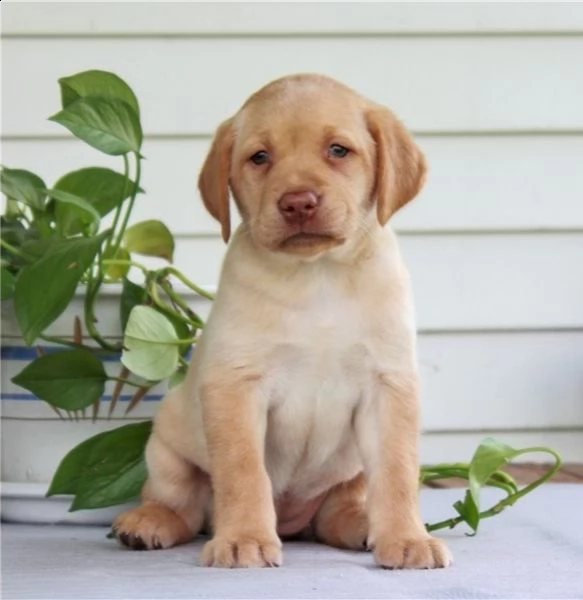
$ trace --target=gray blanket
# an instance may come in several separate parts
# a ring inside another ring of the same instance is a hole
[[[198,561],[204,539],[190,545],[165,551],[137,552],[123,550],[106,538],[104,528],[69,526],[35,526],[4,524],[2,528],[2,597],[8,600],[23,598],[85,599],[264,598],[583,598],[583,485],[556,484],[546,486],[496,518],[484,521],[477,536],[469,538],[461,528],[439,534],[448,539],[454,555],[455,564],[447,570],[396,572],[374,568],[371,554],[343,551],[304,542],[290,542],[284,546],[284,566],[278,569],[250,570],[200,569]],[[423,490],[422,497],[423,518],[432,521],[452,516],[451,504],[462,494],[459,490]],[[494,490],[484,492],[484,504],[498,496]]]

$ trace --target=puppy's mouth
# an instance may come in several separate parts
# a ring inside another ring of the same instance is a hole
[[[334,247],[342,244],[344,240],[329,234],[304,232],[298,232],[284,239],[280,244],[281,251],[302,252],[316,250],[320,251]]]

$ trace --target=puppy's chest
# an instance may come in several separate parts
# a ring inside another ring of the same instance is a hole
[[[273,391],[292,393],[296,391],[314,399],[327,396],[326,392],[334,389],[341,398],[356,386],[362,386],[373,372],[373,353],[369,317],[356,300],[333,297],[326,297],[306,310],[282,316],[282,327],[267,361],[268,378],[273,383]]]
[[[267,361],[264,391],[267,395],[269,408],[268,427],[268,461],[276,489],[288,489],[292,480],[297,487],[303,481],[307,487],[312,487],[320,477],[333,474],[339,456],[344,454],[349,462],[354,462],[355,450],[352,429],[354,411],[370,392],[374,382],[375,366],[363,316],[350,302],[339,302],[335,305],[328,304],[318,307],[307,315],[293,315],[288,317],[279,340],[273,348]]]

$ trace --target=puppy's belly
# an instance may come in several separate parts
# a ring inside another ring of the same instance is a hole
[[[310,524],[314,516],[322,504],[325,498],[325,492],[316,497],[308,500],[298,500],[292,497],[283,496],[276,500],[275,505],[278,520],[277,529],[279,535],[286,536],[294,535],[306,529]]]
[[[287,505],[297,504],[293,510],[299,510],[302,503],[318,497],[334,486],[355,476],[362,468],[352,424],[355,410],[370,390],[372,376],[363,357],[362,348],[354,347],[331,356],[315,356],[287,349],[284,364],[277,365],[268,378],[269,409],[267,427],[265,460],[276,500],[285,496]]]

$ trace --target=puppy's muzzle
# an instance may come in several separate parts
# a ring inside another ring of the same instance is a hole
[[[289,192],[282,195],[278,202],[278,208],[285,220],[290,225],[302,225],[314,217],[318,210],[320,203],[320,198],[314,191],[300,191],[298,192]]]

